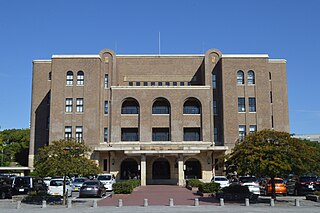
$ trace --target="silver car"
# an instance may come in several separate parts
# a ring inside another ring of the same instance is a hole
[[[71,188],[72,186],[72,191],[79,191],[84,182],[88,180],[88,178],[84,177],[78,177],[80,178],[76,178],[72,181],[72,185]]]

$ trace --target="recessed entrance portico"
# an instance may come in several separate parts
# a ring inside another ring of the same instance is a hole
[[[170,179],[170,164],[167,159],[163,158],[160,158],[153,162],[152,171],[152,179]]]

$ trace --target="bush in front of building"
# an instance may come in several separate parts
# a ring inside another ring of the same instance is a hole
[[[132,193],[133,189],[141,185],[141,181],[140,180],[136,180],[132,179],[133,180],[122,181],[124,182],[118,182],[113,184],[113,190],[115,194],[128,194]]]
[[[46,192],[41,191],[37,191],[33,190],[35,191],[30,191],[27,196],[25,196],[22,200],[23,203],[39,205],[41,205],[43,200],[44,200],[48,203],[46,204],[62,204],[62,201],[60,196],[56,196],[47,194]]]
[[[192,188],[195,187],[197,188],[202,184],[204,183],[198,179],[188,179],[190,180],[186,180],[186,185],[188,188]]]
[[[128,194],[132,193],[133,189],[133,188],[132,184],[127,182],[128,181],[123,181],[125,182],[118,182],[113,184],[113,190],[115,194]]]
[[[126,181],[126,182],[132,185],[133,188],[139,187],[141,184],[141,180],[133,179],[129,180]]]
[[[209,183],[202,183],[199,187],[199,191],[203,193],[215,193],[219,191],[220,191],[220,185],[219,183],[211,182]]]

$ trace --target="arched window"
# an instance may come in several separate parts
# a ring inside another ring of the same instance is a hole
[[[77,74],[77,85],[84,85],[84,72],[82,71],[78,71]]]
[[[66,85],[73,85],[73,72],[72,71],[68,71],[66,77]]]
[[[121,110],[121,114],[139,114],[139,104],[136,100],[132,98],[129,98],[127,99],[123,102]]]
[[[200,114],[201,112],[201,106],[200,101],[194,98],[191,98],[186,101],[185,102],[183,108],[183,113],[186,114]]]
[[[170,114],[170,104],[168,100],[164,98],[159,98],[153,103],[152,110],[152,114]]]
[[[254,71],[250,70],[249,72],[248,70],[247,82],[249,85],[252,84],[250,85],[255,84],[255,76]]]
[[[244,72],[241,70],[240,69],[237,73],[237,85],[243,85],[244,83]]]

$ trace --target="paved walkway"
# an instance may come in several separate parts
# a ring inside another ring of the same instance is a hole
[[[146,186],[141,186],[135,190],[132,194],[126,195],[114,195],[98,202],[99,206],[118,206],[118,200],[121,199],[123,200],[123,206],[143,206],[144,199],[148,199],[148,205],[167,206],[169,205],[169,199],[173,198],[174,205],[187,205],[191,206],[194,205],[194,199],[198,197],[200,205],[218,205],[218,201],[211,197],[205,198],[201,197],[195,193],[197,191],[192,191],[185,188],[186,187],[182,187],[171,185],[150,185]]]

